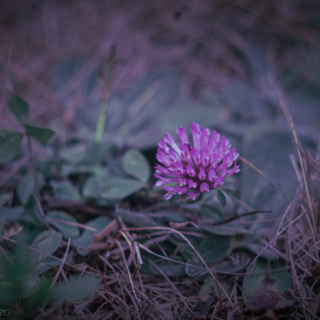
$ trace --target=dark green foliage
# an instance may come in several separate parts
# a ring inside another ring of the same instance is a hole
[[[80,195],[77,189],[72,185],[70,181],[51,181],[51,186],[52,186],[55,198],[61,200],[70,200],[77,201],[81,199]]]
[[[131,175],[145,183],[147,182],[150,176],[150,169],[149,164],[147,160],[141,153],[136,150],[131,150],[126,153],[123,159],[123,168],[125,172]]]
[[[217,194],[220,204],[224,207],[226,204],[226,200],[225,195],[221,192],[223,191],[217,190]]]
[[[77,237],[80,235],[79,228],[77,225],[72,225],[73,222],[73,224],[77,224],[77,220],[71,215],[65,212],[61,211],[49,211],[46,216],[47,218],[48,223],[58,229],[63,235],[66,240]],[[70,223],[72,224],[68,224],[68,222]]]
[[[8,106],[10,110],[14,115],[18,121],[22,124],[24,124],[28,122],[29,116],[30,111],[28,103],[25,100],[18,96],[14,94],[12,94],[9,101]]]
[[[100,193],[101,197],[106,199],[115,200],[119,200],[128,196],[133,193],[138,191],[143,187],[143,183],[139,181],[130,179],[118,178],[110,178],[101,186]]]
[[[24,123],[24,127],[26,131],[26,134],[31,136],[35,138],[43,147],[47,147],[54,139],[56,135],[56,134],[53,130],[45,128],[42,128],[25,124]]]
[[[295,301],[289,290],[294,285],[291,277],[287,270],[275,271],[272,270],[284,268],[280,262],[270,262],[270,268],[268,268],[268,261],[258,259],[253,269],[249,269],[243,281],[243,297],[249,309],[253,310],[257,310],[265,308],[282,309],[292,306],[295,302]],[[251,274],[252,273],[259,273],[257,274]]]
[[[0,163],[3,163],[12,160],[17,157],[20,153],[20,144],[22,140],[23,136],[22,134],[11,130],[5,129],[0,129]]]

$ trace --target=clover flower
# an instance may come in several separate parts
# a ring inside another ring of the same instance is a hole
[[[220,188],[223,184],[223,180],[226,176],[230,176],[240,171],[240,166],[235,163],[239,156],[235,148],[230,148],[230,142],[223,135],[220,142],[220,135],[214,130],[210,137],[210,130],[200,126],[194,122],[190,124],[193,141],[193,148],[191,145],[184,127],[176,129],[178,136],[178,145],[172,136],[166,133],[164,138],[162,138],[158,144],[158,148],[156,158],[163,165],[157,164],[155,168],[156,170],[154,176],[159,179],[154,186],[161,186],[167,184],[176,183],[176,186],[163,186],[167,193],[164,197],[167,200],[176,194],[180,195],[188,192],[188,199],[195,200],[200,192],[207,192],[213,188]]]

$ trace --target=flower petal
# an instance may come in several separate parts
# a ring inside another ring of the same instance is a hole
[[[191,127],[191,131],[193,138],[193,144],[194,148],[198,150],[198,151],[202,150],[200,148],[201,138],[200,129],[199,125],[194,122],[192,122],[190,126]]]
[[[176,131],[179,137],[178,139],[178,143],[181,149],[184,144],[189,144],[188,135],[187,137],[186,129],[182,126],[178,129],[176,129]]]
[[[200,191],[196,190],[192,192],[187,193],[189,194],[188,195],[187,199],[193,199],[191,200],[195,201],[199,193],[199,192]]]
[[[209,185],[207,183],[203,182],[200,186],[200,192],[209,192]]]
[[[176,144],[174,139],[170,134],[166,133],[165,136],[165,140],[168,145],[180,156],[181,152],[181,150],[177,144]]]
[[[202,168],[200,168],[198,176],[200,180],[205,180],[206,178],[206,173],[204,169]]]

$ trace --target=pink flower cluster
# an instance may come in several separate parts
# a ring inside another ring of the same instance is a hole
[[[165,186],[164,189],[169,192],[163,197],[168,200],[175,194],[181,195],[188,192],[188,199],[195,200],[200,192],[207,192],[213,188],[220,188],[223,184],[223,180],[226,176],[230,176],[240,171],[240,166],[235,163],[239,156],[235,148],[230,148],[230,142],[223,135],[220,142],[220,135],[214,130],[210,137],[210,130],[200,126],[192,121],[190,126],[193,139],[193,147],[190,145],[185,127],[176,130],[179,138],[177,144],[172,136],[166,133],[164,138],[158,143],[158,148],[156,158],[163,165],[157,164],[154,176],[159,179],[154,186],[161,186],[167,184],[176,183],[176,186]]]

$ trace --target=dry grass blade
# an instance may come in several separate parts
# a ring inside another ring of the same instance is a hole
[[[112,232],[116,230],[118,226],[118,223],[116,219],[113,220],[113,221],[109,223],[106,227],[97,234],[94,235],[94,238],[93,243],[97,243],[98,242],[102,239],[107,236]]]
[[[137,312],[137,315],[139,319],[141,319],[139,310],[137,306],[136,306],[136,302],[139,303],[140,303],[140,299],[139,301],[136,295],[135,288],[132,279],[128,264],[121,246],[120,242],[117,240],[115,240],[116,243],[119,248],[125,265],[128,276],[128,280],[129,279],[133,294],[134,294],[135,301],[132,299],[133,302],[136,307]]]
[[[170,280],[165,274],[155,263],[148,259],[149,263],[163,276],[180,298],[181,300],[189,311],[192,313],[192,311],[189,306],[185,299],[179,291]]]
[[[62,261],[56,274],[51,284],[51,286],[55,286],[54,285],[56,282],[64,265],[69,251],[71,240],[70,238],[69,238],[66,250],[63,257]]]
[[[294,223],[298,221],[300,219],[306,214],[307,210],[304,210],[300,215],[289,223],[281,230],[277,229],[279,230],[277,233],[268,243],[260,252],[255,258],[248,266],[247,268],[248,270],[251,266],[253,269],[253,267],[255,263],[259,257],[263,252],[263,251],[269,247],[272,249],[272,243],[287,229]],[[286,212],[288,212],[290,207],[289,205]]]
[[[46,217],[46,219],[47,221],[56,222],[63,224],[69,225],[81,228],[82,229],[91,230],[89,231],[97,232],[97,229],[93,228],[94,227],[87,226],[83,224],[69,221],[56,219],[48,217]]]
[[[279,188],[274,182],[261,171],[248,161],[241,157],[239,157],[240,162],[241,161],[253,169],[262,176],[268,181],[285,197],[288,202],[292,202],[291,201],[287,195],[286,195],[284,191]]]
[[[196,254],[200,260],[204,265],[206,269],[212,277],[217,284],[217,286],[219,294],[219,298],[222,303],[222,296],[220,290],[221,289],[227,298],[230,304],[233,305],[233,304],[229,296],[226,291],[212,271],[207,265],[206,263],[200,254],[186,237],[180,232],[174,229],[166,227],[149,227],[147,228],[126,228],[129,230],[168,230],[178,234],[181,238],[183,238]]]
[[[285,98],[283,93],[279,84],[276,87],[274,79],[270,79],[279,104],[285,116],[294,138],[294,141],[296,145],[298,150],[298,154],[300,162],[302,173],[303,180],[307,197],[310,213],[312,218],[313,226],[310,225],[311,230],[315,233],[316,227],[314,217],[313,209],[311,203],[311,199],[307,182],[306,177],[305,169],[300,150],[300,146],[297,134],[295,129],[293,120],[288,107],[285,101]],[[314,243],[316,242],[314,237]]]

